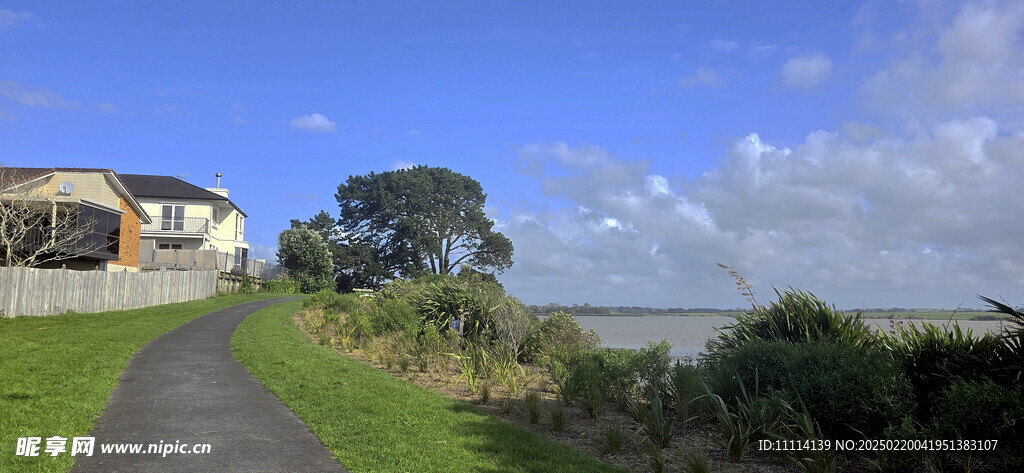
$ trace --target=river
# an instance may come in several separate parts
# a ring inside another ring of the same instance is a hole
[[[646,316],[581,316],[576,318],[584,329],[593,330],[601,337],[602,342],[605,346],[619,348],[639,348],[653,341],[667,340],[672,344],[671,357],[678,358],[689,356],[696,357],[704,348],[705,342],[717,335],[715,329],[734,323],[735,318],[724,316],[670,316],[648,315]],[[961,320],[955,322],[963,329],[971,329],[976,335],[985,332],[1000,333],[1000,321],[981,321]],[[866,324],[881,329],[889,330],[890,319],[863,319]],[[896,319],[905,323],[918,323],[922,320]],[[930,323],[941,325],[947,322],[940,320],[934,320]]]

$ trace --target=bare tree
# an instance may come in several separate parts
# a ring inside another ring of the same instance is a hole
[[[0,162],[0,260],[3,266],[34,266],[50,261],[73,258],[116,243],[117,235],[104,235],[97,238],[93,230],[97,223],[95,219],[82,216],[77,201],[69,197],[49,195],[42,190],[42,186],[24,182],[24,177],[13,168],[5,167]]]

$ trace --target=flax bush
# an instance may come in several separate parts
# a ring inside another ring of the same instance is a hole
[[[812,294],[791,289],[782,291],[775,289],[779,299],[766,306],[755,306],[753,312],[739,315],[735,323],[718,330],[719,336],[707,343],[707,356],[713,359],[724,356],[753,340],[784,341],[792,343],[815,342],[833,342],[861,348],[871,347],[878,343],[871,329],[862,322],[860,312],[852,316],[836,310],[834,306],[829,306]]]

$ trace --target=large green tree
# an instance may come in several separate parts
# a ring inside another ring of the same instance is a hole
[[[387,275],[377,258],[378,254],[374,248],[353,238],[347,238],[338,221],[325,211],[321,211],[307,221],[302,221],[295,219],[291,220],[292,229],[305,227],[321,236],[327,245],[332,257],[333,267],[333,279],[339,292],[349,292],[355,288],[379,288],[387,279]]]
[[[327,244],[319,234],[305,227],[301,227],[286,230],[280,233],[278,244],[277,257],[280,264],[289,270],[289,275],[299,283],[301,291],[305,293],[312,293],[335,286],[332,281],[333,265],[332,256]]]
[[[476,270],[501,272],[511,266],[514,249],[511,241],[501,233],[493,230],[493,223],[483,211],[486,197],[479,182],[467,176],[439,167],[417,166],[409,169],[349,177],[345,184],[339,185],[336,196],[341,210],[340,226],[347,240],[374,249],[378,268],[391,277],[398,275],[408,277],[426,273],[449,274],[464,262]]]

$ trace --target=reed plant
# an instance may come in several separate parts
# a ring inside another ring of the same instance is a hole
[[[567,414],[564,407],[560,405],[556,405],[551,412],[551,422],[552,430],[556,432],[561,432],[565,429],[567,422]]]
[[[539,422],[540,414],[540,393],[531,390],[524,395],[523,401],[527,411],[529,422],[535,424]]]
[[[710,473],[710,466],[706,457],[703,453],[691,451],[683,456],[683,463],[680,471],[683,473]]]
[[[503,413],[507,415],[511,413],[514,409],[517,402],[517,399],[514,397],[507,397],[502,399],[500,406]]]
[[[479,395],[481,404],[486,404],[490,397],[490,386],[486,383],[482,383],[479,388]]]
[[[603,438],[602,452],[607,454],[616,453],[621,450],[624,442],[625,435],[621,428],[616,425],[609,423],[602,428],[602,440]]]
[[[655,473],[664,473],[666,466],[666,461],[663,448],[652,441],[647,440],[644,442],[648,455],[648,462],[651,467],[651,470]]]

